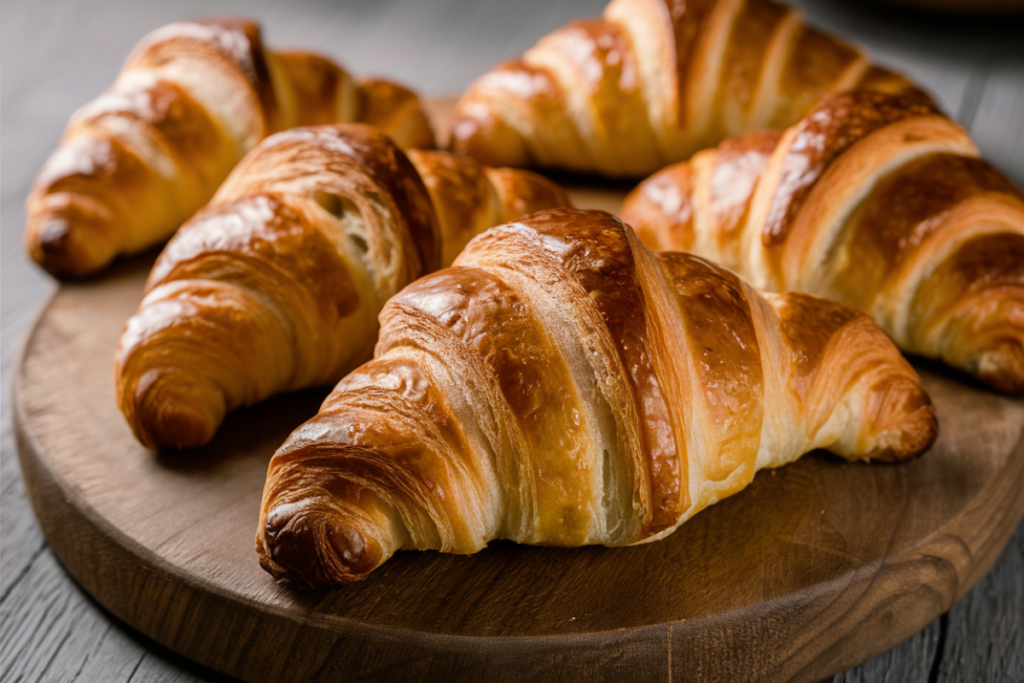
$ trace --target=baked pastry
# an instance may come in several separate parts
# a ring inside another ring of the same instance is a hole
[[[457,103],[453,128],[453,148],[489,165],[554,168],[617,177],[642,177],[730,137],[754,130],[785,127],[797,123],[822,95],[857,87],[896,93],[913,87],[903,76],[872,66],[858,48],[804,25],[799,12],[767,0],[612,0],[600,19],[573,22],[542,39],[519,59],[508,61],[478,79]]]
[[[927,102],[912,97],[856,92],[828,97],[801,122],[784,132],[753,134],[698,154],[689,162],[668,168],[645,181],[627,197],[621,215],[651,249],[688,250],[719,262],[764,291],[798,290],[834,299],[870,314],[904,351],[946,362],[1005,392],[1024,392],[1024,195],[1011,181],[982,159],[966,132]]]
[[[118,403],[141,443],[156,448],[196,447],[211,440],[226,411],[260,401],[276,393],[335,382],[371,354],[378,327],[377,317],[385,301],[408,283],[453,258],[451,244],[461,247],[474,233],[538,208],[568,205],[564,192],[552,182],[526,171],[481,168],[476,162],[441,152],[410,152],[411,160],[376,128],[359,124],[296,128],[271,136],[251,151],[231,173],[210,204],[188,221],[168,244],[153,267],[138,311],[127,323],[116,355],[115,376]]]
[[[27,201],[26,247],[32,259],[58,277],[82,277],[104,268],[116,255],[135,253],[163,241],[208,200],[241,157],[270,133],[296,126],[358,121],[379,125],[403,147],[433,147],[433,134],[415,93],[385,81],[357,81],[327,58],[306,52],[274,52],[263,47],[258,26],[249,20],[227,20],[172,23],[147,35],[132,52],[112,88],[74,114],[60,144],[39,175]]]
[[[294,432],[270,461],[256,544],[262,566],[276,577],[315,587],[359,581],[399,549],[430,549],[472,554],[497,537],[541,545],[625,545],[663,538],[698,511],[744,488],[759,468],[780,466],[815,448],[826,448],[848,459],[904,460],[921,454],[937,435],[933,409],[913,369],[871,319],[839,304],[798,293],[760,295],[731,272],[693,255],[649,252],[624,223],[604,212],[551,210],[488,231],[472,240],[451,268],[417,281],[386,303],[374,359],[340,381],[315,417]]]

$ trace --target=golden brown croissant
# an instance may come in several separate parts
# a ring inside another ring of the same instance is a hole
[[[497,537],[533,544],[618,546],[663,538],[696,512],[745,487],[758,468],[782,466],[814,448],[826,448],[848,459],[904,460],[922,453],[937,435],[933,411],[915,373],[884,333],[867,317],[841,305],[804,294],[761,295],[725,269],[690,254],[649,252],[625,224],[603,212],[552,210],[492,229],[470,242],[453,267],[415,282],[386,304],[375,358],[342,380],[314,418],[295,431],[271,460],[256,544],[262,566],[277,577],[319,587],[359,580],[399,549],[435,549],[472,554]]]
[[[912,97],[856,92],[828,97],[801,122],[783,133],[761,133],[730,141],[650,177],[628,196],[621,213],[649,248],[688,251],[719,261],[765,291],[797,290],[834,299],[869,314],[907,352],[941,360],[974,375],[1002,392],[1024,392],[1024,194],[1009,180],[981,158],[966,132],[931,106]]]
[[[804,25],[798,11],[764,0],[612,0],[600,19],[574,22],[542,39],[521,58],[506,62],[477,80],[458,102],[453,128],[453,147],[489,165],[546,167],[614,176],[642,177],[729,137],[753,130],[794,125],[823,94],[859,87],[895,93],[912,87],[904,77],[870,65],[858,49]]]
[[[436,269],[474,234],[538,208],[569,205],[560,187],[530,172],[481,168],[476,162],[441,152],[410,151],[411,161],[378,129],[359,124],[291,129],[264,140],[233,170],[211,203],[183,226],[156,261],[137,313],[126,323],[114,371],[119,405],[140,441],[149,447],[176,448],[200,446],[210,440],[228,410],[260,401],[275,393],[332,383],[369,356],[376,338],[378,314],[386,300],[415,278]]]
[[[59,147],[43,168],[29,196],[25,242],[31,258],[57,277],[86,276],[106,266],[117,255],[137,252],[162,241],[212,197],[216,189],[243,155],[270,133],[301,125],[362,121],[379,125],[402,146],[433,147],[433,135],[416,95],[405,88],[381,81],[356,82],[328,58],[304,52],[274,52],[263,48],[258,26],[248,20],[228,20],[172,23],[146,36],[132,52],[112,88],[74,114]]]

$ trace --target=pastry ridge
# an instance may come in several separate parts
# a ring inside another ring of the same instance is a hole
[[[618,177],[642,177],[731,137],[758,130],[793,125],[825,94],[859,88],[890,93],[917,90],[904,76],[871,65],[859,49],[805,25],[799,12],[767,0],[613,0],[598,19],[575,21],[547,35],[521,57],[503,63],[474,82],[456,105],[452,141],[453,148],[492,166],[534,166]]]
[[[802,121],[786,130],[753,134],[696,154],[691,161],[668,167],[640,184],[625,200],[621,213],[647,245],[656,249],[687,250],[721,262],[766,291],[798,290],[840,301],[871,315],[904,351],[943,361],[1006,393],[1024,392],[1024,195],[1016,185],[983,159],[965,130],[914,94],[893,95],[856,91],[825,97]]]
[[[58,147],[41,170],[27,200],[26,248],[31,258],[56,277],[83,277],[103,268],[118,255],[135,253],[161,242],[209,200],[237,162],[261,140],[274,132],[297,126],[362,121],[380,126],[403,147],[434,147],[434,136],[417,96],[404,87],[382,81],[357,81],[330,59],[310,52],[277,52],[264,48],[258,24],[245,19],[226,19],[177,22],[152,31],[133,49],[113,86],[73,115]]]
[[[381,313],[381,335],[373,359],[342,380],[312,419],[294,431],[270,462],[256,543],[262,566],[277,578],[315,587],[358,581],[401,548],[472,554],[497,537],[539,545],[628,545],[664,537],[697,512],[746,486],[758,468],[781,466],[818,447],[850,459],[906,460],[926,451],[938,433],[934,413],[915,373],[882,331],[866,316],[845,306],[801,293],[762,295],[723,267],[688,253],[652,253],[623,222],[604,212],[555,209],[532,214],[474,237],[452,267],[416,281],[390,300]]]
[[[236,166],[212,200],[176,233],[155,263],[138,310],[127,322],[114,363],[118,404],[139,440],[146,446],[160,448],[196,447],[210,441],[228,409],[254,404],[276,393],[335,382],[369,356],[376,340],[377,316],[386,301],[407,284],[447,263],[473,235],[528,210],[568,204],[568,198],[558,185],[527,171],[488,168],[444,152],[410,151],[408,156],[378,129],[362,123],[294,128],[263,140]]]

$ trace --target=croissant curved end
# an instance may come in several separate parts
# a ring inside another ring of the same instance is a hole
[[[306,500],[275,506],[269,511],[257,537],[256,546],[261,566],[279,580],[300,582],[311,588],[351,583],[361,580],[385,561],[389,556],[369,531],[362,527],[360,520],[335,510],[325,516],[313,500]]]
[[[939,323],[930,331],[935,351],[932,355],[953,366],[964,370],[992,388],[1010,395],[1024,395],[1024,288],[1021,284],[1005,285],[994,283],[959,298],[954,309],[944,322],[938,315]]]
[[[186,373],[168,369],[153,369],[143,374],[133,389],[120,397],[124,412],[134,418],[129,421],[139,441],[150,448],[173,449],[197,448],[209,442],[213,437],[224,416],[226,409],[223,393],[211,387],[202,388],[196,386],[196,378]]]
[[[873,414],[867,422],[873,431],[873,447],[863,458],[867,460],[878,460],[888,462],[899,462],[916,458],[928,450],[938,436],[938,425],[931,399],[915,377],[898,375],[881,380],[884,385],[874,387],[872,393],[876,398],[872,401],[871,410]]]
[[[959,344],[950,343],[945,354],[968,369],[983,382],[1000,391],[1012,395],[1024,395],[1024,291],[1017,287],[1011,294],[1002,299],[990,296],[994,303],[976,299],[952,337],[960,339]]]
[[[61,278],[81,278],[96,272],[112,261],[117,251],[117,246],[105,238],[111,231],[104,217],[93,211],[85,211],[69,202],[63,207],[46,209],[37,213],[30,213],[30,221],[25,234],[26,248],[31,258],[53,276]]]
[[[1024,395],[1024,343],[1019,339],[1007,339],[989,353],[982,353],[979,359],[976,374],[980,380],[1000,391],[1012,395]]]

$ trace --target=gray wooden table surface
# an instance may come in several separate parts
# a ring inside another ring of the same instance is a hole
[[[209,15],[240,14],[261,19],[268,46],[312,48],[332,55],[356,73],[392,77],[431,95],[460,93],[478,73],[532,45],[540,36],[574,18],[598,15],[605,0],[363,0],[275,3],[271,0],[180,0],[173,2],[5,0],[0,10],[2,30],[0,198],[2,202],[2,452],[0,478],[0,681],[148,682],[228,680],[170,652],[111,617],[72,581],[52,554],[33,516],[19,472],[11,424],[10,379],[25,333],[57,283],[25,259],[21,245],[25,198],[33,177],[55,145],[71,112],[110,84],[131,47],[148,31],[172,20]],[[877,61],[905,72],[929,89],[946,109],[971,132],[985,156],[1024,185],[1024,34],[1021,17],[983,19],[936,17],[870,3],[797,1],[813,23],[867,46]],[[1024,681],[1024,524],[988,574],[945,615],[906,642],[856,668],[836,676],[834,682]]]

